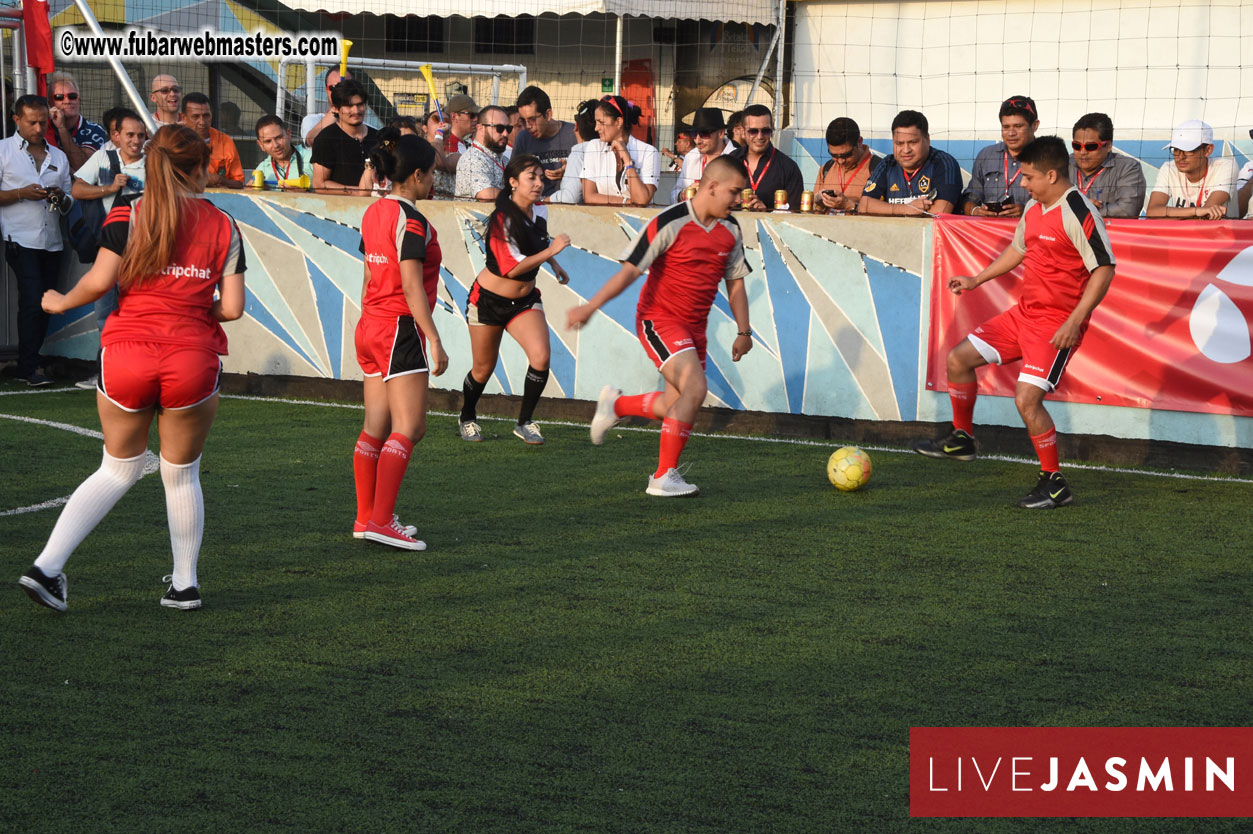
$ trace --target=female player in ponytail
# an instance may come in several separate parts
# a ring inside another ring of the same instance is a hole
[[[513,434],[532,446],[545,442],[532,416],[549,376],[550,345],[548,328],[536,283],[539,267],[548,262],[561,285],[568,282],[568,276],[554,257],[569,245],[569,235],[561,234],[550,241],[547,231],[547,210],[539,203],[545,183],[541,162],[534,155],[524,154],[512,158],[504,173],[504,185],[496,198],[495,207],[487,221],[486,265],[472,285],[466,306],[474,364],[463,382],[463,404],[458,425],[462,439],[474,442],[484,439],[476,417],[476,405],[496,365],[502,336],[507,330],[527,354],[529,366],[525,376],[522,403]]]
[[[660,155],[657,148],[635,138],[631,133],[641,117],[640,108],[620,96],[607,95],[598,104],[595,114],[595,128],[598,138],[591,141],[585,149],[581,177],[583,181],[583,202],[588,205],[649,205],[658,187],[660,170]]]
[[[425,550],[425,543],[415,538],[416,528],[400,524],[393,509],[415,444],[425,436],[429,373],[442,374],[449,362],[432,317],[439,281],[441,250],[434,228],[413,204],[429,194],[433,181],[435,150],[426,140],[388,128],[382,131],[371,159],[374,169],[391,183],[391,192],[367,208],[361,226],[365,265],[362,313],[355,335],[358,361],[364,375],[365,422],[354,451],[354,477],[358,504],[353,536],[407,550]]]
[[[154,135],[146,156],[145,194],[118,198],[102,226],[100,251],[94,265],[68,294],[48,290],[42,301],[48,313],[61,313],[96,300],[116,284],[119,288],[118,308],[108,317],[102,336],[97,403],[104,439],[103,465],[78,487],[63,510],[43,551],[19,582],[33,600],[58,611],[66,610],[67,582],[62,569],[72,552],[143,473],[150,425],[156,415],[160,438],[161,476],[164,484],[174,568],[161,605],[184,610],[202,607],[196,571],[203,530],[204,510],[199,475],[200,456],[218,407],[219,356],[227,353],[227,339],[219,323],[240,318],[244,307],[244,259],[240,234],[233,219],[206,200],[196,199],[208,180],[209,148],[195,132],[184,126],[162,126]]]

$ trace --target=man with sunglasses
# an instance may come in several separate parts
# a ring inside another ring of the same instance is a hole
[[[855,213],[858,209],[859,201],[866,183],[877,169],[880,161],[870,150],[863,140],[859,126],[852,118],[840,117],[830,121],[826,131],[826,141],[831,159],[820,170],[814,187],[815,209],[819,213]]]
[[[181,94],[181,88],[176,78],[168,74],[159,74],[153,78],[151,86],[150,97],[154,107],[153,116],[158,128],[163,125],[174,125],[181,124],[180,98]]]
[[[1149,198],[1146,216],[1150,218],[1189,220],[1238,219],[1236,193],[1236,168],[1232,158],[1211,158],[1214,148],[1213,131],[1209,125],[1199,120],[1188,120],[1177,126],[1167,147],[1172,152],[1173,160],[1162,165]]]
[[[487,201],[494,200],[503,186],[506,163],[503,156],[511,126],[504,108],[492,104],[480,110],[475,136],[466,151],[461,154],[457,167],[454,195],[459,199]]]
[[[535,155],[540,161],[545,174],[544,197],[548,198],[558,190],[566,170],[571,150],[578,141],[572,123],[553,119],[550,97],[541,88],[531,85],[522,90],[517,100],[518,113],[525,129],[518,132],[514,144],[514,153]]]
[[[904,110],[899,112],[892,122],[893,156],[884,160],[866,184],[858,208],[860,214],[867,215],[916,217],[953,212],[960,201],[962,185],[961,171],[956,159],[949,154],[931,146],[929,136],[929,124],[924,114],[913,110]]]
[[[974,161],[971,178],[963,199],[962,210],[964,214],[981,217],[1019,217],[1030,197],[1022,183],[1022,174],[1018,161],[1018,153],[1034,139],[1039,125],[1038,109],[1033,99],[1026,96],[1015,96],[1003,101],[998,114],[1002,141],[980,149]]]
[[[744,110],[743,125],[747,143],[746,147],[736,150],[732,156],[744,162],[749,173],[748,187],[754,191],[754,198],[742,206],[747,209],[759,211],[779,210],[799,210],[800,196],[804,189],[804,182],[798,165],[785,154],[779,152],[772,142],[774,130],[771,110],[763,105],[752,105]],[[786,204],[775,205],[775,192],[782,190],[787,192]]]
[[[698,108],[693,115],[692,127],[688,132],[695,146],[684,155],[678,179],[671,195],[671,203],[678,202],[679,196],[685,188],[698,184],[708,163],[720,156],[733,153],[735,147],[726,137],[726,128],[721,110],[717,108]]]
[[[81,114],[81,100],[77,84],[73,76],[65,72],[55,72],[48,79],[50,118],[46,136],[48,143],[59,148],[66,154],[72,173],[82,167],[90,156],[104,146],[108,139],[103,127],[84,118]]]
[[[1113,125],[1109,116],[1103,113],[1089,113],[1081,117],[1075,124],[1072,131],[1070,178],[1080,192],[1107,218],[1138,218],[1143,210],[1147,187],[1141,164],[1136,160],[1112,151]]]

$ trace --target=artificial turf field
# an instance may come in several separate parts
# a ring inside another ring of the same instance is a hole
[[[432,416],[401,493],[399,512],[431,549],[411,554],[352,539],[351,450],[362,420],[359,409],[225,398],[201,467],[208,519],[199,570],[205,609],[183,613],[158,606],[170,560],[160,477],[143,477],[68,562],[69,613],[34,606],[15,584],[44,543],[60,509],[0,516],[0,639],[6,664],[0,691],[0,829],[17,832],[301,831],[466,832],[1247,832],[1248,820],[910,820],[907,739],[911,725],[1247,726],[1253,701],[1249,483],[1070,469],[1077,504],[1055,512],[1024,512],[1012,505],[1036,480],[1031,465],[988,460],[960,464],[877,450],[871,486],[848,495],[827,486],[823,465],[833,446],[694,436],[685,455],[701,498],[657,500],[642,493],[656,454],[657,433],[615,429],[604,447],[591,447],[585,428],[543,422],[547,446],[528,448],[509,435],[509,421],[484,420],[488,443],[460,442],[452,416]],[[100,441],[49,426],[0,418],[0,513],[68,495],[99,463]],[[8,385],[0,412],[99,430],[90,392],[28,394]]]

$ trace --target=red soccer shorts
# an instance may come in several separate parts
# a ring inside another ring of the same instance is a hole
[[[1005,312],[981,324],[967,338],[986,361],[993,364],[1006,364],[1022,359],[1023,363],[1018,380],[1036,386],[1047,392],[1055,391],[1069,360],[1079,345],[1059,350],[1050,342],[1060,324],[1028,318],[1016,305]],[[1079,333],[1081,342],[1086,323]]]
[[[425,352],[425,340],[412,316],[379,316],[363,314],[354,333],[358,362],[365,376],[370,377],[382,376],[384,381],[400,375],[428,372],[428,364]]]
[[[169,411],[190,408],[207,400],[218,393],[221,365],[220,357],[208,348],[139,341],[124,341],[102,348],[98,388],[112,403],[129,412],[139,412],[157,406]]]
[[[660,370],[673,355],[688,350],[695,350],[703,369],[706,361],[706,334],[703,328],[699,331],[692,327],[689,323],[673,319],[639,318],[637,322],[637,335],[646,352]]]

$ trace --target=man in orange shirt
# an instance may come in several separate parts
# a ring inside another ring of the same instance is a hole
[[[867,180],[874,174],[880,161],[863,141],[859,126],[852,118],[840,117],[830,122],[826,131],[826,140],[831,160],[821,167],[814,188],[815,209],[820,213],[824,210],[829,213],[855,213]]]
[[[232,138],[211,126],[212,110],[208,97],[202,93],[192,92],[183,97],[181,110],[184,124],[190,127],[208,143],[210,151],[208,187],[227,188],[242,188],[244,184],[243,167],[236,147]]]

